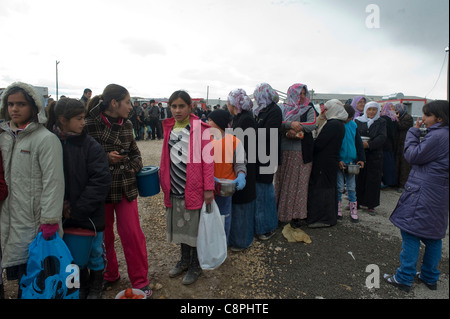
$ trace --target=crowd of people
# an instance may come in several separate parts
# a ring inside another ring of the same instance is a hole
[[[29,245],[40,231],[47,240],[58,234],[63,238],[80,270],[80,298],[97,299],[102,297],[102,290],[121,279],[114,244],[114,223],[120,237],[131,285],[151,296],[145,235],[140,227],[136,175],[144,167],[137,140],[163,139],[160,167],[160,182],[166,209],[166,240],[180,245],[180,259],[168,274],[173,278],[186,273],[182,281],[185,286],[194,283],[202,273],[196,247],[200,210],[215,199],[223,216],[227,242],[231,250],[237,252],[248,248],[255,238],[268,241],[281,225],[316,228],[334,226],[343,217],[342,197],[346,191],[349,202],[349,217],[352,222],[359,223],[361,206],[366,207],[369,214],[376,214],[375,208],[380,205],[380,189],[395,186],[402,194],[390,221],[402,231],[403,243],[399,267],[395,275],[385,275],[386,282],[408,291],[416,275],[431,289],[435,289],[439,275],[438,266],[448,221],[448,101],[434,101],[424,105],[422,118],[414,124],[404,105],[380,104],[360,95],[345,103],[335,99],[329,100],[317,111],[311,101],[307,84],[295,83],[288,88],[286,100],[282,104],[277,93],[268,83],[261,83],[253,91],[253,101],[244,89],[237,88],[228,94],[226,110],[219,108],[198,115],[187,91],[176,91],[169,97],[167,109],[154,102],[132,105],[128,89],[116,84],[107,85],[101,95],[92,96],[92,90],[86,89],[81,99],[64,98],[44,106],[31,85],[17,81],[3,91],[0,108],[0,137],[1,157],[0,184],[1,266],[5,269],[8,280],[19,280],[26,271]],[[220,179],[228,179],[237,187],[231,196],[218,196],[217,186]],[[415,271],[420,241],[425,242],[426,250],[420,274]],[[265,160],[275,153],[278,166]],[[356,165],[361,168],[356,176],[348,168]],[[432,198],[445,192],[438,205]],[[420,136],[422,124],[428,129],[425,137]]]

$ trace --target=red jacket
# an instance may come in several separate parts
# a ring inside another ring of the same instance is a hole
[[[210,190],[214,190],[215,186],[214,175],[214,168],[213,149],[211,144],[209,129],[209,125],[204,123],[195,115],[191,113],[190,118],[189,157],[189,163],[187,163],[185,197],[185,208],[189,210],[201,209],[204,201],[204,191]],[[170,118],[163,121],[164,135],[164,141],[162,151],[160,169],[160,180],[161,188],[164,193],[164,202],[166,207],[171,207],[170,196],[170,164],[169,141],[171,131],[175,123],[175,118]]]

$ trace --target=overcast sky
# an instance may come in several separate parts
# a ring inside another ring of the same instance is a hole
[[[382,95],[400,92],[410,95],[439,99],[447,99],[447,57],[445,50],[449,42],[449,0],[183,0],[76,0],[0,0],[0,28],[3,32],[0,47],[0,89],[15,81],[22,81],[38,86],[47,86],[52,97],[56,97],[56,59],[59,63],[59,94],[79,98],[86,87],[92,88],[94,94],[100,94],[107,84],[116,83],[125,86],[133,96],[150,97],[169,97],[174,90],[185,89],[195,98],[206,98],[208,85],[210,99],[225,99],[231,90],[241,87],[251,94],[258,83],[265,82],[285,93],[290,85],[300,82],[320,93],[336,93]]]

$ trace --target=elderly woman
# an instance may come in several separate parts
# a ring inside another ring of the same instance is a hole
[[[293,85],[288,89],[286,102],[281,108],[283,117],[283,121],[281,127],[281,165],[275,175],[275,191],[277,203],[278,215],[279,222],[289,222],[294,229],[306,223],[307,211],[308,185],[312,167],[313,153],[313,138],[312,133],[316,128],[316,113],[313,107],[309,106],[310,96],[306,85],[298,83]]]
[[[383,145],[387,137],[386,128],[386,121],[380,117],[380,105],[375,102],[370,102],[365,105],[364,113],[355,119],[360,135],[369,139],[366,141],[362,140],[366,156],[366,163],[363,169],[357,177],[356,188],[358,205],[367,206],[369,215],[376,215],[375,208],[380,205],[380,189],[382,173],[383,151]]]
[[[397,116],[397,126],[394,146],[395,154],[395,164],[397,176],[397,182],[398,192],[402,193],[404,189],[404,186],[408,178],[411,168],[410,164],[406,161],[403,154],[405,141],[408,130],[414,125],[412,116],[407,113],[407,109],[405,105],[401,103],[395,104],[395,109]]]
[[[314,154],[312,170],[310,178],[307,204],[308,210],[307,216],[308,228],[334,226],[337,222],[338,201],[337,198],[337,172],[339,168],[339,162],[340,150],[345,133],[345,122],[348,118],[348,114],[345,110],[344,105],[338,100],[334,99],[325,103],[326,111],[324,114],[326,118],[326,122],[314,143]]]
[[[256,204],[255,227],[255,233],[260,240],[267,240],[273,236],[274,232],[278,225],[277,207],[275,197],[275,192],[273,184],[274,174],[279,162],[280,151],[279,150],[279,135],[282,119],[282,113],[280,108],[277,104],[279,97],[277,92],[267,83],[261,83],[256,88],[253,95],[257,105],[254,111],[258,132],[257,138],[258,156],[258,167],[256,173],[256,189],[257,195]],[[264,159],[260,156],[268,156],[268,162],[262,162]]]
[[[256,125],[252,112],[253,104],[251,100],[243,89],[236,89],[229,93],[227,106],[230,113],[233,117],[231,126],[234,134],[241,141],[243,141],[247,165],[246,164],[247,174],[245,180],[245,187],[241,190],[234,193],[232,200],[232,215],[229,238],[229,243],[232,251],[241,251],[249,247],[253,241],[254,233],[254,224],[256,204]]]

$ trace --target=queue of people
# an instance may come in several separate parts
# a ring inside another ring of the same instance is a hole
[[[260,83],[253,92],[254,102],[241,87],[230,91],[227,100],[227,110],[214,110],[204,122],[195,115],[191,98],[186,91],[175,91],[167,103],[172,115],[161,121],[152,114],[153,100],[148,112],[134,110],[128,89],[116,84],[109,84],[101,94],[89,99],[87,105],[76,99],[62,99],[44,108],[32,86],[16,81],[3,92],[0,108],[1,127],[0,142],[4,179],[0,173],[1,207],[1,265],[5,268],[8,280],[20,279],[26,270],[29,245],[40,231],[46,240],[58,233],[65,241],[80,269],[80,298],[97,299],[102,297],[102,289],[119,281],[120,275],[114,244],[114,223],[120,237],[131,285],[150,295],[146,240],[139,221],[136,175],[144,165],[136,139],[143,138],[141,127],[149,124],[152,138],[163,138],[160,168],[160,181],[166,209],[166,240],[180,245],[180,259],[168,273],[171,278],[184,275],[182,283],[190,286],[202,273],[196,247],[201,206],[216,200],[225,221],[224,225],[230,250],[237,252],[247,249],[255,238],[268,241],[279,226],[288,223],[293,227],[332,227],[343,217],[342,198],[345,186],[348,193],[351,222],[359,222],[358,209],[365,205],[369,214],[376,214],[375,208],[379,206],[382,181],[392,185],[384,175],[398,163],[393,155],[404,143],[404,160],[412,169],[402,187],[404,191],[390,220],[402,230],[403,242],[400,267],[395,275],[386,275],[387,282],[405,290],[411,286],[412,265],[418,257],[417,243],[424,242],[433,251],[425,256],[420,278],[431,290],[439,277],[438,265],[448,220],[448,101],[434,101],[424,106],[424,119],[408,130],[403,141],[390,140],[390,147],[385,146],[388,135],[387,116],[391,122],[409,121],[402,105],[384,107],[359,96],[345,105],[338,100],[327,101],[318,113],[311,102],[307,84],[295,83],[289,87],[285,103],[279,103],[279,96],[268,83]],[[236,192],[228,198],[217,196],[215,191],[218,178],[229,178],[236,186]],[[438,193],[420,188],[423,182],[447,192],[447,201],[438,207],[430,206],[428,200]],[[346,167],[358,163],[361,168],[359,175],[348,174]],[[422,142],[418,140],[418,130],[423,123],[429,131]],[[396,171],[396,177],[408,171],[402,166],[402,171]],[[129,120],[134,114],[139,125]]]

